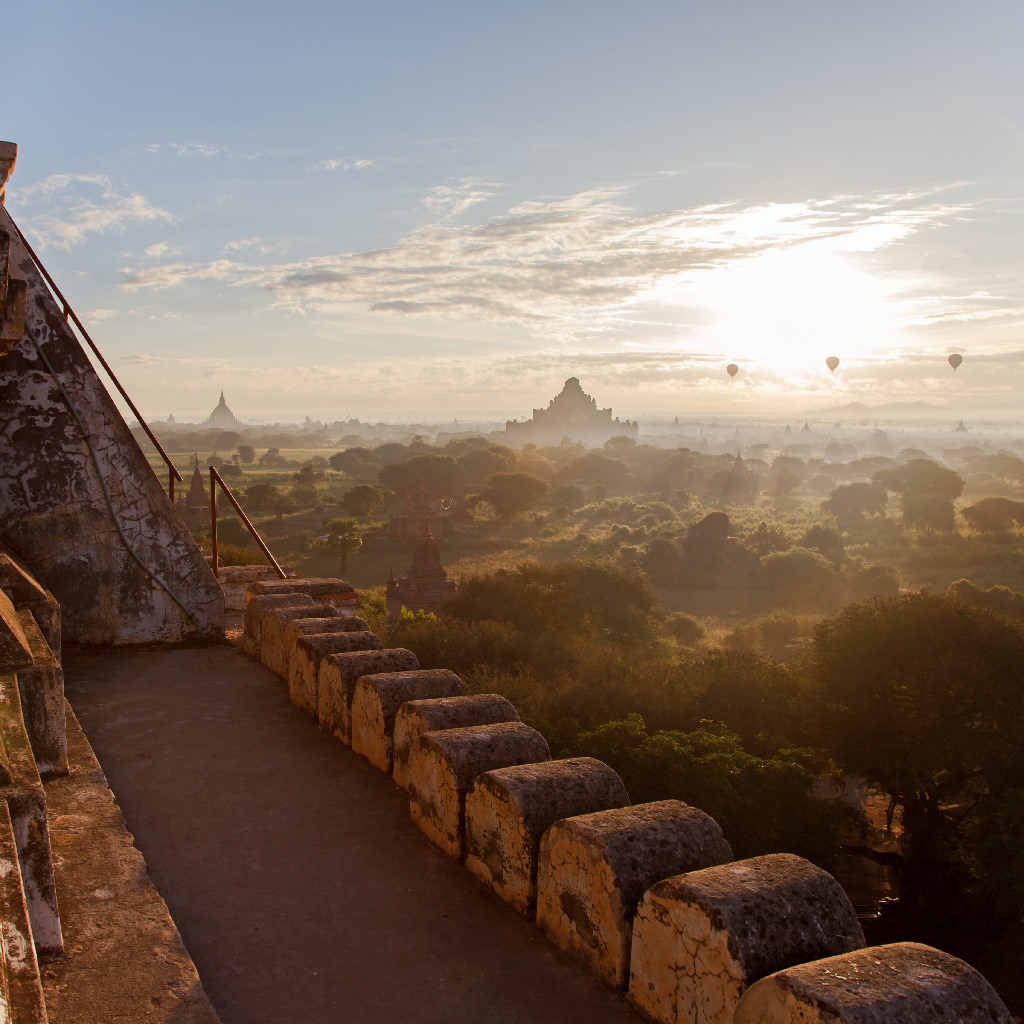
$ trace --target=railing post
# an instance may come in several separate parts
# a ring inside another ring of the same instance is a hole
[[[216,518],[214,492],[214,482],[217,482],[248,530],[259,546],[263,553],[275,570],[280,578],[285,579],[286,575],[252,523],[215,467],[211,465],[211,505],[214,510],[213,533],[214,547],[216,543]]]
[[[210,465],[210,492],[212,567],[215,578],[219,577],[218,566],[218,549],[217,516],[216,481],[218,476],[215,466]]]

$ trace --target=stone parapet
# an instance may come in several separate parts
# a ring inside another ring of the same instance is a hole
[[[447,669],[423,669],[403,672],[381,673],[362,677],[358,680],[353,694],[351,739],[352,749],[368,759],[374,766],[387,773],[391,773],[393,754],[393,738],[396,716],[400,707],[408,701],[465,695],[465,685],[459,676]]]
[[[61,656],[61,625],[60,606],[51,593],[46,590],[13,559],[4,553],[0,553],[0,589],[8,595],[16,609],[31,611],[50,649],[59,662]]]
[[[629,797],[624,785],[613,769],[597,759],[584,757],[515,766],[487,771],[477,777],[465,800],[465,831],[466,865],[470,872],[504,900],[526,915],[532,914],[536,902],[537,857],[541,836],[556,821],[586,813],[629,805]]]
[[[736,1024],[920,1024],[925,1021],[955,1024],[1012,1024],[1014,1018],[983,976],[963,961],[929,946],[907,942],[873,947],[793,967],[773,974],[753,984],[741,999],[734,1019]]]
[[[292,647],[287,678],[290,702],[316,716],[319,702],[319,672],[322,661],[327,656],[345,653],[378,651],[383,647],[380,639],[369,630],[327,632],[295,633]],[[326,620],[297,620],[301,623]]]
[[[410,816],[425,835],[451,856],[461,857],[464,851],[465,798],[479,774],[493,769],[551,760],[548,745],[542,734],[520,722],[504,722],[423,733],[409,763]]]
[[[641,896],[651,885],[677,874],[731,861],[733,854],[716,821],[704,812],[677,800],[665,800],[567,818],[552,825],[541,840],[538,863],[537,923],[551,941],[612,987],[624,987],[628,978],[633,919]]]
[[[14,675],[0,675],[0,798],[7,804],[13,826],[25,896],[35,944],[40,954],[58,954],[63,946],[48,830],[45,794],[23,723],[18,684]]]
[[[328,654],[321,660],[317,681],[317,718],[320,726],[347,744],[351,744],[351,726],[352,704],[356,684],[360,676],[416,670],[420,666],[417,658],[409,649],[393,648],[373,651]]]
[[[393,758],[392,777],[394,782],[405,789],[409,788],[409,761],[421,735],[429,732],[468,726],[520,721],[518,712],[507,699],[497,694],[477,694],[458,697],[417,700],[404,703],[396,714],[393,741]]]
[[[802,858],[786,854],[774,854],[693,871],[656,883],[642,898],[634,921],[629,986],[629,999],[653,1020],[667,1024],[731,1024],[743,993],[758,980],[771,973],[800,963],[850,952],[864,946],[864,937],[853,906],[835,878]]]
[[[288,679],[294,644],[299,632],[293,633],[290,642],[286,637],[288,627],[297,621],[314,623],[307,628],[309,632],[346,632],[354,630],[356,626],[349,627],[348,622],[330,631],[322,625],[327,619],[334,620],[338,618],[335,608],[329,604],[316,603],[297,607],[281,607],[268,610],[263,620],[260,648],[260,662],[269,670],[283,679]]]
[[[242,649],[253,658],[261,659],[262,626],[265,618],[271,609],[278,608],[309,606],[314,604],[313,599],[306,594],[285,594],[281,595],[262,595],[250,597],[246,600],[243,624]]]
[[[350,604],[358,600],[358,595],[350,583],[337,578],[286,579],[261,580],[250,584],[247,590],[247,597],[267,595],[300,594],[308,595],[316,601],[334,604]]]
[[[25,727],[39,772],[45,775],[64,775],[68,769],[63,670],[48,645],[31,611],[25,610],[17,613],[32,654],[32,664],[17,670],[17,678]]]
[[[7,804],[0,799],[0,922],[0,1020],[14,1024],[46,1024],[47,1017],[40,975],[23,888],[13,827]]]
[[[24,631],[16,609],[7,594],[0,590],[0,672],[11,672],[32,664],[32,653],[28,639],[24,636]]]

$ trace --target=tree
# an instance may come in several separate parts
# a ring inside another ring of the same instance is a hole
[[[842,579],[828,559],[818,552],[802,547],[794,547],[788,550],[771,554],[761,559],[761,576],[764,583],[774,594],[778,604],[784,607],[822,611],[832,611],[841,603],[843,584]]]
[[[255,481],[247,486],[245,492],[245,505],[255,510],[267,510],[272,509],[281,497],[280,489],[276,485],[262,481]]]
[[[579,481],[589,484],[603,484],[614,491],[624,488],[632,479],[632,471],[621,459],[607,456],[598,452],[589,452],[574,459],[557,472],[557,481],[564,483]]]
[[[1003,585],[996,585],[986,588],[980,587],[966,579],[961,579],[949,585],[948,592],[964,603],[986,608],[1010,619],[1024,619],[1024,595]]]
[[[422,484],[429,498],[434,499],[456,496],[463,488],[462,476],[457,460],[450,455],[436,454],[420,454],[409,457],[405,462],[383,465],[378,474],[378,484],[401,494],[411,494]]]
[[[394,498],[394,492],[374,485],[362,484],[353,487],[346,491],[341,500],[341,507],[347,512],[359,518],[366,519],[378,510],[387,506]]]
[[[514,473],[495,473],[488,479],[486,487],[480,492],[480,496],[492,506],[502,518],[510,518],[532,507],[547,493],[548,485],[538,478],[526,473],[512,472]]]
[[[328,465],[332,470],[345,473],[355,477],[371,477],[379,471],[380,464],[371,450],[363,447],[356,447],[337,452],[328,457]]]
[[[482,483],[495,473],[511,472],[516,469],[517,461],[516,453],[511,449],[498,445],[492,445],[486,448],[479,448],[461,456],[458,460],[465,486],[474,488]]]
[[[244,465],[249,465],[255,462],[256,456],[254,446],[247,444],[240,444],[237,448],[237,453],[239,461]]]
[[[888,795],[893,808],[901,808],[908,839],[903,897],[909,905],[935,910],[962,902],[973,889],[984,888],[984,867],[972,835],[981,822],[989,822],[1024,792],[1024,631],[984,609],[968,606],[951,597],[917,593],[853,604],[815,628],[809,667],[823,707],[823,738],[842,765]],[[1013,912],[1024,912],[1023,902]]]
[[[270,468],[280,468],[288,465],[288,460],[281,455],[279,447],[271,447],[260,457],[258,461],[260,465]]]
[[[929,459],[914,458],[902,465],[887,469],[880,470],[873,475],[872,482],[881,484],[888,490],[899,493],[904,496],[929,496],[942,497],[952,502],[961,495],[964,485],[963,479],[955,472]]]
[[[939,494],[906,494],[903,499],[903,523],[906,527],[929,533],[953,533],[956,529],[953,503],[951,499]]]
[[[347,573],[349,555],[358,550],[362,546],[363,540],[355,520],[350,518],[332,518],[325,523],[325,528],[328,532],[330,546],[335,549],[339,557],[340,572],[342,576]]]
[[[867,515],[884,515],[888,498],[886,487],[880,483],[858,482],[839,486],[832,490],[827,499],[820,505],[823,511],[846,523],[855,522]]]
[[[637,713],[581,733],[572,745],[573,755],[597,757],[613,767],[620,774],[633,802],[678,798],[706,810],[721,826],[739,858],[780,851],[793,852],[827,863],[839,847],[839,824],[850,820],[850,811],[837,800],[822,800],[814,789],[828,769],[828,760],[816,751],[787,747],[757,757],[747,751],[737,735],[716,722],[704,722],[693,731],[665,730],[649,733],[643,718]]]
[[[586,638],[602,636],[629,647],[635,647],[653,638],[656,632],[653,617],[654,597],[646,576],[635,570],[623,568],[613,563],[590,560],[573,560],[544,565],[528,561],[513,570],[464,580],[455,595],[446,606],[446,615],[470,621],[491,620],[509,623],[536,636],[576,636]]]
[[[1024,523],[1024,502],[1016,501],[1002,497],[987,497],[961,510],[961,515],[971,529],[984,533],[1003,533]]]

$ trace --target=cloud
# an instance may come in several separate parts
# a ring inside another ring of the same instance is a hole
[[[223,146],[200,143],[153,143],[146,147],[148,152],[159,155],[164,152],[168,152],[179,158],[209,158],[229,153],[227,148]]]
[[[168,242],[159,242],[145,248],[144,252],[147,257],[153,260],[163,259],[169,256],[175,256],[180,254],[180,250],[173,247]]]
[[[232,259],[125,268],[121,284],[127,289],[168,288],[201,281],[264,290],[271,296],[270,308],[301,314],[338,314],[355,309],[380,315],[458,320],[478,325],[523,327],[537,339],[565,343],[587,336],[628,339],[633,331],[663,345],[667,333],[677,337],[705,321],[700,288],[708,276],[768,253],[803,247],[836,258],[875,259],[915,234],[962,218],[968,208],[930,193],[836,197],[792,203],[747,204],[717,203],[642,216],[629,208],[627,189],[610,186],[560,198],[523,202],[478,224],[453,223],[455,217],[475,204],[494,199],[496,184],[467,179],[455,186],[435,188],[425,200],[437,219],[383,249],[315,257],[292,262],[252,264]],[[926,302],[919,312],[935,312]]]
[[[83,242],[88,235],[120,231],[132,223],[159,222],[174,222],[171,213],[151,203],[144,195],[122,192],[106,175],[57,174],[19,192],[19,198],[30,206],[41,206],[40,211],[32,216],[32,233],[42,250],[52,247],[67,250]]]
[[[361,170],[380,168],[381,164],[376,160],[368,158],[349,159],[333,158],[319,161],[308,166],[307,170],[319,170],[334,171],[339,169],[344,171]]]
[[[476,204],[492,198],[494,190],[498,187],[496,184],[472,179],[463,179],[455,186],[443,185],[435,187],[424,199],[424,205],[434,214],[443,218],[454,218]]]
[[[118,310],[106,308],[101,308],[88,311],[84,315],[86,322],[101,322],[118,317],[120,313]]]
[[[267,244],[260,236],[226,242],[223,249],[229,253],[250,251],[258,255],[265,255],[273,251],[274,246]]]

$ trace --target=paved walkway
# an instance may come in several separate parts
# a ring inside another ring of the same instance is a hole
[[[460,866],[431,845],[409,821],[405,792],[289,704],[283,683],[230,645],[212,647],[112,651],[64,656],[66,692],[96,753],[157,886],[166,901],[223,1024],[322,1024],[328,1022],[427,1024],[543,1024],[584,1020],[592,1024],[638,1024],[626,1003],[558,954],[534,927],[488,893]]]

